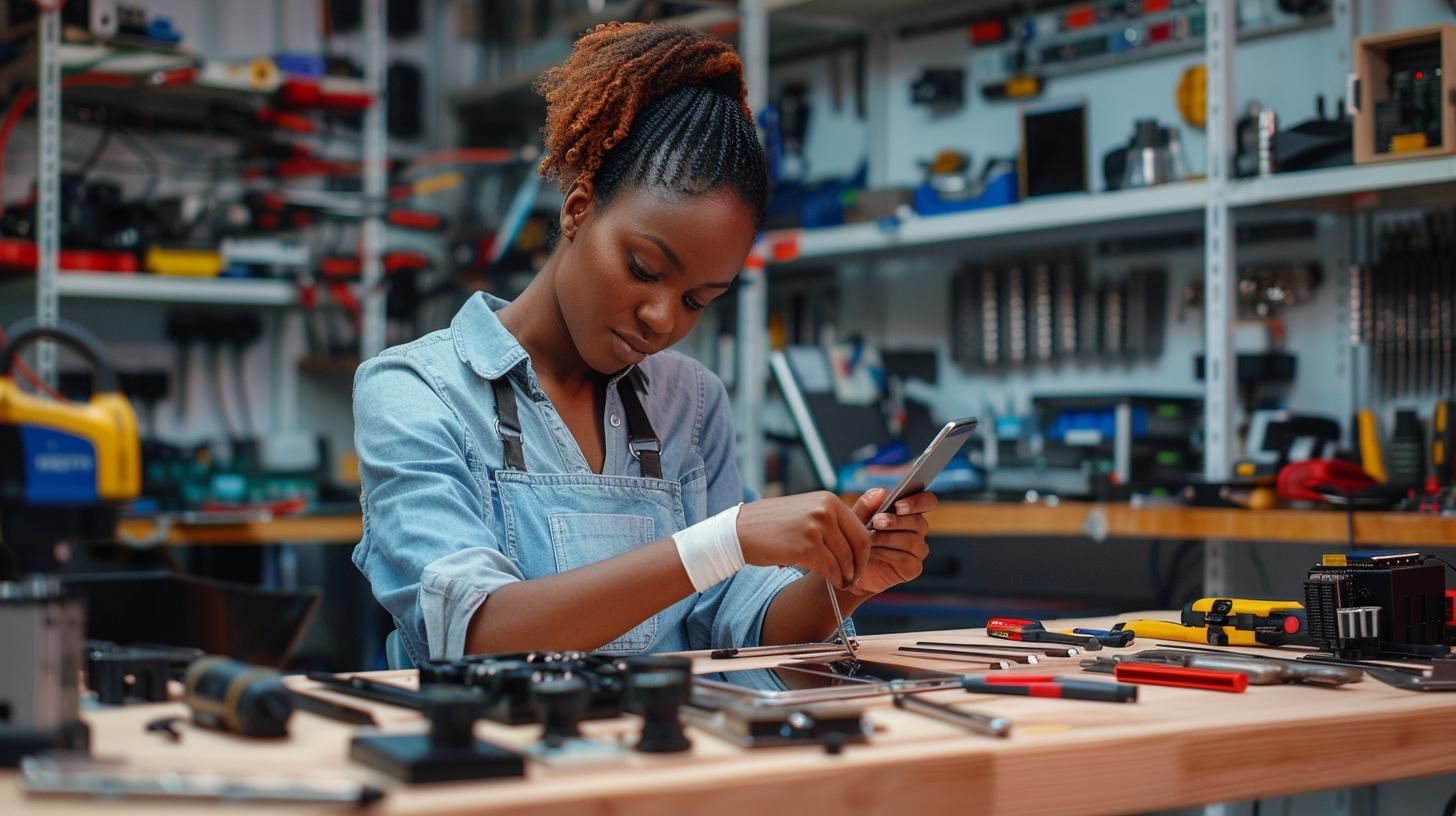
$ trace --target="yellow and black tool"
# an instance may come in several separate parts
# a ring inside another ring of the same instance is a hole
[[[1202,598],[1185,606],[1178,622],[1141,619],[1115,624],[1114,631],[1132,631],[1136,638],[1181,642],[1204,643],[1223,646],[1274,646],[1310,644],[1304,607],[1300,602],[1218,598]]]
[[[119,392],[116,375],[102,353],[100,343],[79,326],[63,321],[47,326],[28,319],[13,326],[8,343],[0,352],[0,539],[5,541],[11,561],[8,570],[16,575],[53,572],[61,555],[55,546],[58,541],[112,540],[115,536],[115,514],[120,505],[137,497],[141,486],[140,444],[135,414],[126,398]],[[23,392],[13,374],[21,350],[39,340],[53,340],[73,351],[95,368],[96,384],[90,402],[79,404]]]

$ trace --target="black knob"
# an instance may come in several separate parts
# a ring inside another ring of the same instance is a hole
[[[633,699],[644,722],[641,737],[636,750],[647,753],[666,753],[686,751],[691,747],[691,743],[684,733],[679,717],[680,707],[688,701],[690,693],[690,675],[681,671],[658,671],[629,675],[629,688]]]
[[[635,699],[631,678],[638,674],[662,672],[679,672],[688,677],[692,675],[692,658],[663,655],[634,655],[621,658],[620,663],[627,676],[626,687],[624,691],[622,709],[628,713],[641,714],[640,707]]]
[[[590,700],[589,688],[583,678],[569,678],[545,680],[534,684],[533,697],[544,726],[542,740],[550,748],[560,747],[567,739],[581,737],[578,725],[586,713]]]
[[[422,689],[423,703],[421,709],[431,724],[430,741],[433,749],[451,749],[467,747],[473,744],[473,723],[482,715],[484,699],[480,693],[471,689],[427,686]]]

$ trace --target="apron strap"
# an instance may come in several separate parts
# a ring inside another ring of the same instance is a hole
[[[624,376],[617,382],[617,387],[627,419],[630,452],[640,463],[642,474],[645,478],[662,479],[662,472],[660,458],[660,442],[630,381],[631,376]]]
[[[523,438],[518,416],[515,394],[507,376],[502,376],[490,382],[496,404],[497,416],[495,428],[504,448],[504,463],[507,469],[525,472],[526,468],[523,450]]]

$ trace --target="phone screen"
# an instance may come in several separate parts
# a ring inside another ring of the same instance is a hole
[[[774,691],[833,688],[849,686],[882,684],[897,681],[955,680],[957,675],[893,664],[847,659],[831,661],[806,661],[787,663],[771,669],[749,669],[708,674],[701,677],[751,690]]]
[[[889,512],[893,504],[901,498],[921,492],[949,462],[969,438],[977,426],[976,418],[964,418],[947,423],[915,461],[903,479],[886,496],[877,513]]]

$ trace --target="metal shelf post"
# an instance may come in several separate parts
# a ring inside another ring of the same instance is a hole
[[[363,24],[365,80],[373,99],[365,114],[363,156],[363,195],[364,215],[361,225],[361,276],[363,285],[360,351],[361,359],[368,359],[383,350],[386,342],[386,285],[382,263],[385,239],[383,212],[386,202],[386,104],[384,85],[386,46],[384,32],[383,0],[365,0]]]
[[[742,270],[737,286],[738,312],[736,332],[738,351],[735,402],[739,468],[744,484],[758,492],[764,487],[764,443],[760,413],[764,397],[767,366],[767,278],[764,263],[754,261]],[[756,113],[761,110],[768,97],[768,17],[761,0],[740,0],[741,28],[741,54],[750,109]]]
[[[1207,73],[1207,202],[1205,208],[1205,390],[1205,477],[1210,480],[1224,480],[1229,476],[1235,450],[1235,400],[1236,366],[1232,336],[1235,279],[1234,228],[1228,197],[1231,147],[1233,143],[1233,67],[1236,11],[1228,0],[1212,0],[1208,3],[1205,42]],[[1226,545],[1223,541],[1208,541],[1204,551],[1204,593],[1217,595],[1227,592]]]
[[[60,14],[57,10],[39,12],[38,116],[37,120],[39,164],[37,171],[37,198],[38,220],[36,234],[38,253],[36,300],[36,318],[43,325],[54,325],[59,317],[58,258],[60,233],[59,214],[60,199],[59,180],[61,155],[60,132],[61,85],[60,70]],[[57,381],[56,349],[50,341],[39,343],[36,351],[37,373],[48,385],[55,388]]]

